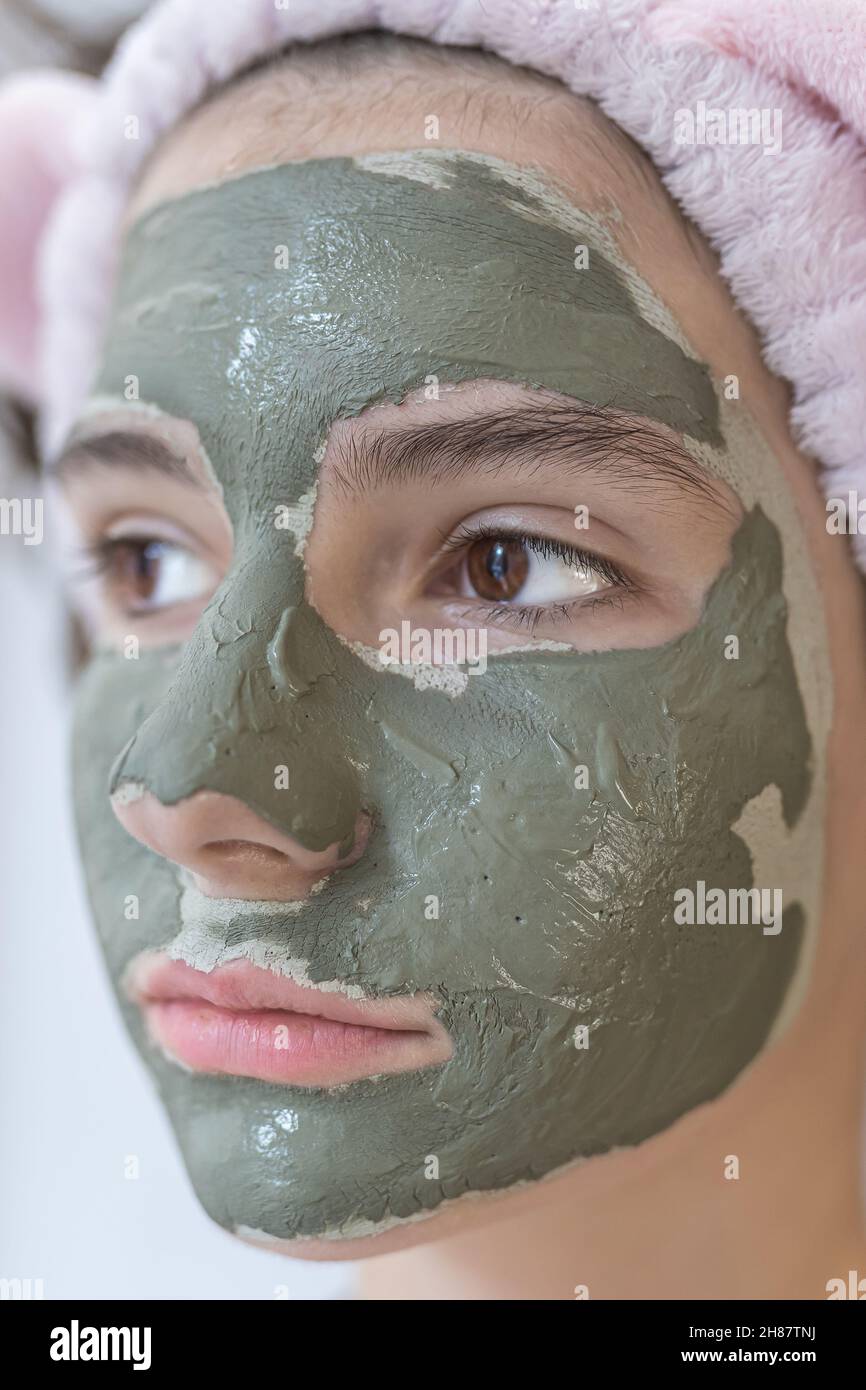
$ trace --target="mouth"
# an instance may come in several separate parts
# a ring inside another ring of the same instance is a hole
[[[142,1012],[151,1039],[172,1060],[195,1072],[249,1077],[272,1083],[304,1087],[330,1087],[382,1074],[416,1070],[446,1062],[454,1052],[451,1037],[435,1017],[431,999],[421,994],[373,998],[351,998],[345,993],[297,982],[245,961],[232,962],[206,973],[162,953],[144,952],[131,963],[124,980],[126,991]]]

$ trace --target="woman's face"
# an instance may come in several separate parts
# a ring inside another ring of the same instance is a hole
[[[549,174],[469,149],[301,159],[181,193],[141,215],[128,235],[98,381],[60,467],[76,524],[99,561],[81,593],[95,645],[78,693],[75,741],[76,812],[97,926],[128,1026],[162,1093],[199,1198],[216,1221],[244,1235],[338,1243],[413,1222],[462,1195],[513,1188],[588,1156],[641,1142],[721,1093],[759,1052],[798,999],[819,902],[826,698],[819,599],[783,471],[726,374],[706,365],[611,234],[618,222]]]

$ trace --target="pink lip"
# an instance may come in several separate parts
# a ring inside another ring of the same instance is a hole
[[[333,1086],[379,1074],[419,1069],[447,1061],[453,1049],[449,1034],[435,1018],[429,1000],[421,994],[354,1000],[341,993],[303,985],[241,960],[205,973],[161,953],[143,953],[131,963],[125,982],[128,994],[141,1007],[153,1040],[175,1059],[195,1071],[243,1076],[295,1086]]]

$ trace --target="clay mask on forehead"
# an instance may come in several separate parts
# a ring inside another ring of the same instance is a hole
[[[120,399],[132,373],[148,406],[196,422],[235,532],[233,565],[185,647],[144,652],[136,662],[109,651],[95,656],[80,686],[76,732],[76,797],[81,839],[100,935],[115,982],[138,951],[161,948],[203,970],[240,957],[299,978],[374,994],[431,991],[455,1046],[445,1065],[325,1090],[189,1073],[157,1052],[119,990],[128,1025],[163,1094],[201,1202],[226,1227],[284,1237],[366,1234],[434,1210],[445,1200],[539,1178],[574,1160],[644,1140],[727,1087],[777,1027],[816,915],[824,734],[821,700],[797,672],[788,635],[811,633],[813,582],[775,463],[741,415],[722,407],[710,378],[647,288],[620,260],[603,227],[526,173],[486,157],[439,153],[312,161],[256,172],[171,202],[143,217],[128,239],[95,395]],[[487,670],[434,689],[374,665],[328,628],[306,598],[302,547],[327,427],[378,400],[399,401],[433,375],[445,383],[498,377],[648,416],[681,432],[705,465],[734,483],[746,507],[730,555],[692,632],[658,649],[598,653],[528,649],[489,657]],[[375,826],[364,856],[300,905],[240,903],[201,898],[171,866],[129,838],[111,814],[108,790],[142,785],[169,804],[207,788],[233,795],[312,850],[350,840],[359,810],[370,811]],[[699,882],[721,889],[783,889],[781,928],[677,923],[675,893]],[[275,527],[275,507],[293,506],[296,532]],[[589,269],[575,270],[575,242],[589,245]],[[274,767],[290,766],[290,788],[275,789]],[[139,919],[124,916],[128,894],[139,897]],[[738,637],[739,658],[724,658],[729,636]]]

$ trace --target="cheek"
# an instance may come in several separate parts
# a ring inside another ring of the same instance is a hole
[[[750,850],[733,825],[756,790],[748,748],[755,726],[725,719],[715,724],[712,703],[687,712],[691,737],[657,688],[665,679],[664,663],[640,660],[640,672],[593,670],[591,661],[537,673],[535,681],[494,669],[476,725],[469,707],[454,715],[450,740],[452,752],[463,729],[460,778],[445,797],[415,783],[411,816],[392,821],[391,852],[414,872],[415,886],[403,897],[402,948],[411,950],[412,970],[427,986],[440,980],[468,990],[499,990],[506,984],[542,1000],[584,1004],[594,1022],[661,1023],[675,1015],[697,1023],[719,1006],[722,1013],[763,979],[771,1009],[779,981],[787,979],[798,933],[782,948],[753,928],[683,927],[676,919],[677,892],[699,880],[726,889],[753,884]],[[406,788],[406,770],[390,767],[391,788]],[[764,733],[772,732],[772,709],[765,710]],[[402,824],[415,825],[410,838],[400,833]],[[695,736],[702,714],[706,737]],[[491,692],[500,686],[497,709]]]
[[[112,811],[109,799],[110,774],[115,760],[168,689],[178,664],[175,653],[141,651],[139,658],[127,660],[117,654],[95,656],[81,676],[76,692],[72,736],[72,789],[77,835],[98,934],[113,980],[117,980],[131,957],[140,950],[168,940],[176,931],[179,893],[176,872],[172,866],[146,850],[125,832]]]
[[[645,1134],[672,1114],[716,1095],[760,1049],[778,1016],[800,956],[805,920],[804,904],[785,891],[781,930],[766,933],[759,917],[729,923],[723,916],[690,923],[677,912],[681,893],[705,886],[727,896],[755,887],[774,894],[790,885],[792,834],[808,797],[810,741],[787,637],[777,534],[757,512],[739,533],[733,564],[713,593],[701,622],[687,637],[658,651],[495,660],[452,707],[444,724],[434,707],[412,713],[402,722],[404,766],[389,765],[383,797],[402,808],[391,821],[391,854],[413,873],[397,919],[387,904],[378,909],[362,963],[373,977],[395,955],[421,984],[497,1002],[499,1017],[509,1004],[535,1036],[531,1055],[556,1061],[575,1028],[592,1041],[592,1058],[582,1072],[556,1066],[557,1082],[588,1102],[601,1085],[623,1101],[609,1123],[635,1125]],[[458,774],[451,788],[435,790],[406,776],[411,753],[410,736],[450,758]],[[761,879],[743,826],[770,791],[784,812],[761,815]]]

